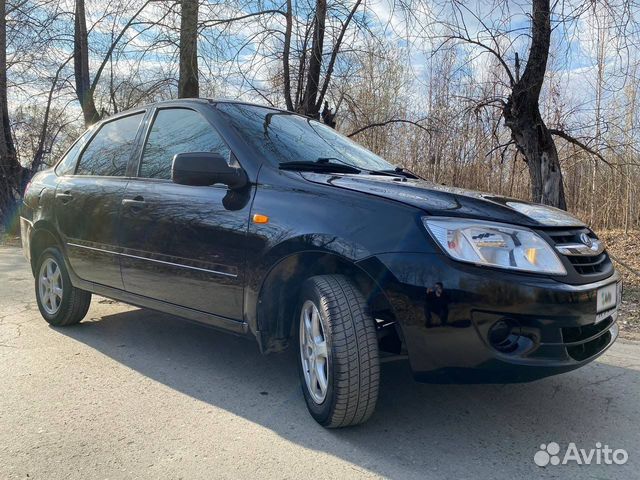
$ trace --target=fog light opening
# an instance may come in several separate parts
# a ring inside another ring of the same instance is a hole
[[[502,319],[493,324],[490,329],[488,336],[490,345],[495,349],[503,353],[511,353],[518,349],[520,337],[520,326],[514,321],[510,319]]]

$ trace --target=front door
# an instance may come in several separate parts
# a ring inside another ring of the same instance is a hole
[[[62,234],[69,261],[73,270],[81,279],[116,288],[123,288],[118,251],[119,218],[122,200],[128,180],[125,176],[128,164],[135,148],[135,139],[145,112],[141,112],[116,119],[103,124],[84,149],[75,170],[72,175],[63,175],[58,183],[55,195],[55,211],[59,230]]]
[[[124,196],[121,225],[123,253],[121,262],[124,284],[127,291],[178,305],[240,321],[242,317],[245,247],[252,189],[248,187],[243,192],[232,192],[225,186],[188,186],[171,183],[171,165],[174,154],[193,152],[216,152],[231,160],[231,151],[209,122],[197,111],[185,108],[164,108],[157,110],[142,153],[138,178],[130,180]]]

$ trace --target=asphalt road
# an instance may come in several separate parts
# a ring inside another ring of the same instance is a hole
[[[40,316],[35,303],[31,273],[18,248],[0,247],[0,479],[239,478],[278,478],[305,479],[389,477],[422,479],[507,478],[640,478],[640,344],[619,342],[598,361],[566,375],[521,385],[467,386],[425,385],[412,382],[406,363],[383,364],[381,393],[376,413],[365,426],[328,432],[317,425],[306,412],[297,377],[293,352],[262,357],[254,343],[148,310],[134,308],[95,296],[87,318],[81,325],[57,329],[48,326]],[[570,441],[587,450],[596,447],[596,442],[629,452],[626,465],[550,465],[541,469],[532,461],[541,444],[556,441],[564,448]]]

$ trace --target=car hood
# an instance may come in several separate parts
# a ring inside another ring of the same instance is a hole
[[[300,174],[308,181],[376,196],[400,202],[421,209],[428,215],[473,218],[533,227],[584,226],[584,223],[562,210],[521,200],[458,188],[439,185],[423,180],[403,179],[396,177],[376,175],[347,175],[304,172]]]

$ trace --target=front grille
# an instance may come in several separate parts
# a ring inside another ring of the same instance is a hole
[[[604,269],[607,258],[607,254],[604,252],[596,256],[576,257],[567,257],[577,272],[583,275],[601,273]]]
[[[596,324],[574,327],[566,327],[562,328],[562,334],[563,340],[566,345],[567,352],[570,357],[577,361],[581,361],[589,358],[601,352],[608,345],[611,340],[611,334],[610,329],[616,319],[611,316]]]
[[[609,276],[613,271],[613,266],[609,257],[606,251],[599,254],[591,256],[572,256],[559,254],[567,270],[568,274],[567,280],[571,283],[586,283],[600,280]],[[564,244],[581,243],[580,235],[584,233],[596,240],[597,236],[587,228],[570,228],[572,229],[552,230],[545,230],[544,234],[548,235],[551,244],[554,245]]]
[[[608,329],[613,323],[613,317],[610,316],[598,323],[583,326],[571,327],[566,327],[562,328],[562,334],[564,343],[573,343],[587,340],[599,334],[603,331]]]
[[[567,347],[567,352],[574,360],[579,361],[585,360],[601,352],[609,343],[611,339],[611,333],[607,331],[605,334],[589,342],[569,347]]]

